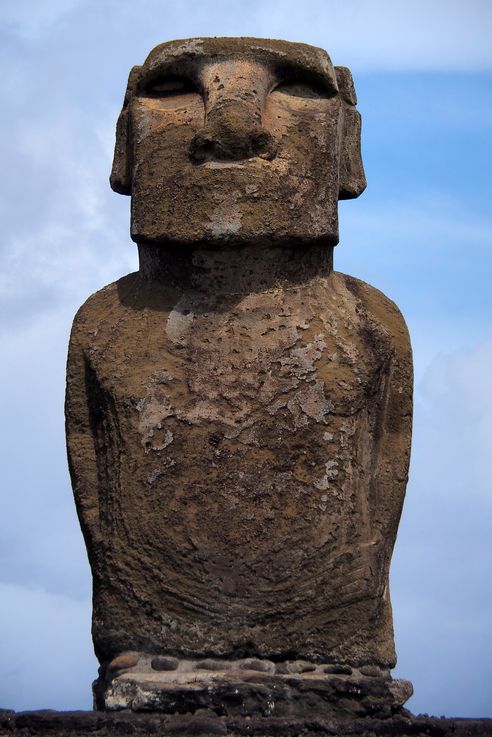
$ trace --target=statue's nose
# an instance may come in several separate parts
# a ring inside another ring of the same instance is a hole
[[[190,156],[195,163],[202,163],[209,160],[224,161],[237,161],[258,157],[270,160],[276,156],[276,143],[270,132],[265,129],[262,119],[266,95],[266,83],[255,75],[255,70],[243,70],[241,74],[233,74],[222,71],[213,75],[213,79],[208,89],[205,126],[196,133],[190,147]]]

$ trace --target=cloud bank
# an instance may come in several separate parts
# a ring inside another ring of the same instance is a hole
[[[132,31],[131,44],[138,48],[144,36],[143,54],[147,53],[154,38],[155,44],[169,37],[186,37],[200,35],[250,35],[275,37],[317,44],[329,49],[335,59],[349,58],[352,66],[358,70],[490,70],[492,66],[490,35],[492,7],[487,0],[434,0],[430,3],[420,0],[409,3],[379,0],[370,3],[360,0],[341,3],[336,0],[310,0],[301,4],[293,0],[240,0],[232,3],[225,0],[185,0],[179,4],[152,0],[137,4],[110,0],[102,4],[92,0],[54,0],[41,4],[31,0],[4,0],[0,17],[4,32],[24,42],[37,41],[60,32],[69,35],[71,30],[82,36],[90,29],[97,45],[102,36],[112,34],[114,40]]]

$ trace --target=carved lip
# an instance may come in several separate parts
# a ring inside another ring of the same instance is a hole
[[[237,160],[208,160],[195,165],[197,167],[209,169],[223,169],[227,168],[234,169],[266,168],[271,169],[274,161],[267,160],[260,157],[250,157],[252,158]]]

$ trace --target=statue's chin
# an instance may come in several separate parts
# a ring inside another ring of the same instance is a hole
[[[226,168],[217,171],[213,177],[208,176],[206,170],[193,171],[190,177],[167,176],[156,183],[151,182],[149,175],[139,171],[132,182],[131,233],[135,242],[172,243],[187,245],[203,242],[220,246],[226,244],[310,242],[322,239],[332,246],[338,241],[338,184],[334,180],[321,188],[310,179],[286,175],[247,177],[242,169],[234,170],[234,177]]]
[[[251,247],[260,248],[294,248],[305,249],[311,246],[323,246],[328,249],[332,248],[337,245],[339,241],[338,230],[321,233],[309,233],[303,234],[296,232],[285,233],[273,232],[254,233],[243,230],[236,232],[211,233],[207,232],[165,232],[161,233],[151,232],[142,232],[132,228],[131,238],[140,246],[149,246],[160,249],[176,249],[180,250],[215,249],[219,250]]]

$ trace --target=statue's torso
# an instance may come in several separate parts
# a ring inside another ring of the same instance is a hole
[[[82,309],[79,330],[88,367],[88,381],[98,462],[100,524],[107,551],[97,563],[107,626],[117,626],[119,606],[129,607],[138,619],[144,606],[142,643],[161,637],[164,650],[180,643],[191,652],[245,648],[269,655],[301,646],[308,655],[330,647],[330,622],[337,620],[337,635],[340,639],[340,612],[347,611],[346,636],[354,639],[350,619],[362,600],[381,599],[387,576],[385,542],[374,490],[389,374],[396,347],[390,331],[361,301],[345,276],[334,274],[294,288],[247,295],[209,296],[179,294],[158,284],[148,284],[134,274],[96,294]],[[311,633],[322,628],[324,633],[313,640]]]

